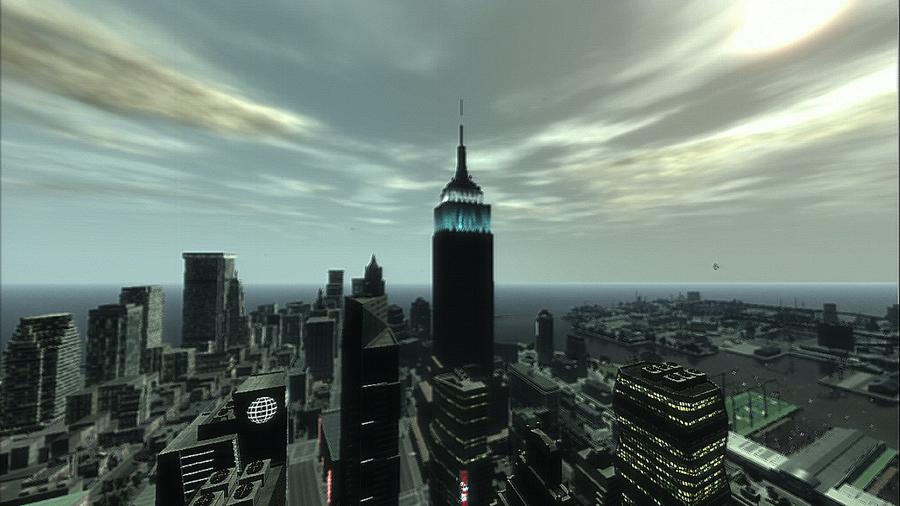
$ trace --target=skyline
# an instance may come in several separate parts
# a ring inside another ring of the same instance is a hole
[[[662,18],[652,3],[579,5],[563,10],[541,5],[514,10],[495,5],[449,10],[448,4],[408,5],[377,9],[359,3],[349,12],[320,3],[272,3],[267,11],[240,3],[211,10],[204,4],[50,2],[3,2],[1,270],[3,284],[176,284],[181,282],[183,251],[228,251],[238,255],[238,270],[245,284],[318,283],[328,267],[356,271],[373,251],[393,284],[428,284],[432,210],[454,167],[458,98],[464,98],[469,169],[494,207],[496,283],[897,282],[897,4],[885,2],[817,2],[815,8],[796,13],[774,5],[761,12],[716,9],[713,2],[695,2]],[[766,15],[789,19],[772,25],[767,38],[759,38]]]

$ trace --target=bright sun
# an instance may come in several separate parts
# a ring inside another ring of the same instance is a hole
[[[846,0],[746,0],[742,3],[741,10],[743,15],[741,24],[734,34],[729,45],[735,51],[745,53],[758,53],[776,50],[801,40],[824,27],[841,13],[850,1]]]

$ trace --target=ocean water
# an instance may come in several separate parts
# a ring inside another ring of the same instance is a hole
[[[561,319],[573,306],[584,304],[614,305],[621,301],[633,300],[637,295],[651,299],[674,296],[697,289],[705,299],[731,300],[736,299],[750,303],[794,305],[821,309],[823,302],[836,302],[840,311],[855,312],[883,316],[887,306],[898,301],[898,285],[894,283],[871,283],[861,284],[843,283],[741,284],[697,283],[691,284],[637,283],[572,283],[568,284],[513,284],[497,285],[495,289],[495,335],[498,342],[529,341],[533,339],[533,319],[540,309],[547,308],[555,317],[557,349],[562,349],[568,325]],[[119,287],[114,285],[67,285],[61,286],[39,285],[1,285],[0,293],[0,339],[4,348],[21,317],[56,312],[71,312],[82,336],[86,327],[88,311],[98,305],[117,302]],[[261,304],[276,303],[281,305],[295,300],[314,301],[320,285],[304,284],[300,285],[249,285],[244,288],[248,311]],[[164,285],[166,299],[164,341],[176,345],[180,342],[182,290],[180,285]],[[410,303],[417,297],[432,299],[429,285],[393,285],[388,282],[387,291],[391,303],[398,304],[408,313]],[[351,287],[345,286],[345,293],[349,293]]]

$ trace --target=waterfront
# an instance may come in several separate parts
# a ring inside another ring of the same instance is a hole
[[[650,345],[629,348],[619,344],[603,341],[593,340],[588,343],[589,354],[593,357],[607,356],[614,362],[626,362],[636,353],[655,353],[665,360],[669,360],[694,367],[708,373],[717,384],[722,380],[721,373],[725,373],[725,389],[729,394],[771,379],[766,391],[775,392],[783,399],[798,406],[801,410],[794,415],[795,419],[810,430],[818,432],[825,427],[840,426],[862,429],[874,437],[884,440],[893,448],[898,448],[898,405],[880,405],[862,396],[829,388],[817,383],[817,379],[831,372],[830,365],[803,358],[786,356],[764,362],[754,358],[726,353],[705,357],[695,357],[663,348]]]

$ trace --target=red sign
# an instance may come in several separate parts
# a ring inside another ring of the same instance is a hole
[[[459,475],[460,491],[460,506],[468,506],[469,487],[468,480],[468,470],[461,470]]]

